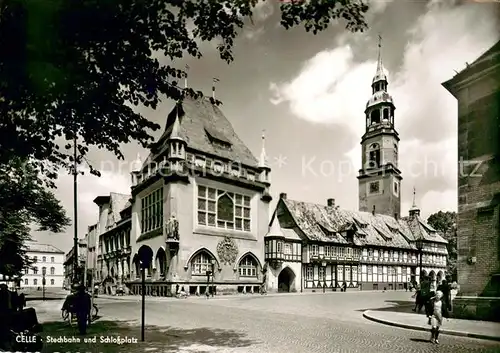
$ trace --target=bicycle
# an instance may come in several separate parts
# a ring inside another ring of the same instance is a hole
[[[61,311],[62,320],[67,321],[71,327],[76,320],[77,319],[76,314],[72,309],[74,309],[72,307],[68,308],[69,309],[63,308]],[[97,319],[99,310],[96,304],[93,304],[91,310],[89,317],[89,324]]]

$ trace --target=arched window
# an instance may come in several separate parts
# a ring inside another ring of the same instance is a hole
[[[379,124],[380,122],[380,110],[378,109],[376,109],[372,111],[370,115],[371,119],[371,124]]]
[[[54,285],[55,284],[55,280],[53,279],[51,279],[50,282],[51,285]]]
[[[55,257],[51,257],[51,262],[54,263],[55,261]]]
[[[55,274],[55,269],[56,268],[52,267],[50,269],[50,274],[53,275]]]
[[[383,119],[385,120],[389,120],[389,108],[384,108],[383,111]]]
[[[227,195],[229,194],[225,194],[221,196],[220,196],[218,200],[217,207],[217,214],[218,222],[224,222],[222,221],[233,222],[234,220],[234,207],[233,200]]]
[[[212,259],[210,255],[205,252],[201,252],[198,254],[192,259],[191,264],[191,273],[194,275],[206,275],[207,271],[211,270],[211,261]]]
[[[37,279],[34,279],[33,282],[34,286],[37,286]]]
[[[46,267],[42,267],[42,275],[45,275],[46,273]]]
[[[30,284],[28,283],[28,279],[25,279],[24,282],[25,286],[26,285]]]
[[[380,145],[376,143],[375,143],[371,145],[369,149],[369,163],[370,163],[369,167],[376,168],[380,166]]]
[[[38,274],[38,268],[37,267],[33,267],[33,274]]]
[[[44,255],[42,258],[42,262],[46,262],[46,258]]]
[[[247,255],[240,261],[239,268],[239,275],[243,277],[256,277],[257,275],[257,263],[253,257],[249,255]]]

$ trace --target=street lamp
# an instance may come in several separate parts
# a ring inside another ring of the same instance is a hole
[[[416,246],[419,252],[419,281],[421,284],[422,278],[422,260],[423,254],[424,240],[421,238],[420,238],[416,240]]]
[[[45,293],[46,277],[45,279],[46,273],[46,269],[44,266],[42,269],[42,291],[43,301],[45,301]]]
[[[327,264],[325,260],[323,260],[324,256],[322,255],[320,255],[320,260],[322,260],[321,265],[323,269],[323,293],[325,293],[326,289],[326,264]]]

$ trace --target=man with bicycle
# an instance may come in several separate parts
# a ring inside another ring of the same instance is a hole
[[[92,305],[91,302],[91,297],[86,291],[84,285],[80,285],[77,290],[77,292],[72,299],[73,309],[76,315],[78,324],[78,328],[81,335],[85,335],[86,333],[88,323],[90,319],[90,314]]]

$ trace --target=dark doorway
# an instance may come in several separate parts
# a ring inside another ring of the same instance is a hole
[[[280,273],[278,277],[278,291],[281,292],[290,292],[294,290],[295,275],[292,270],[288,267],[285,267]]]

